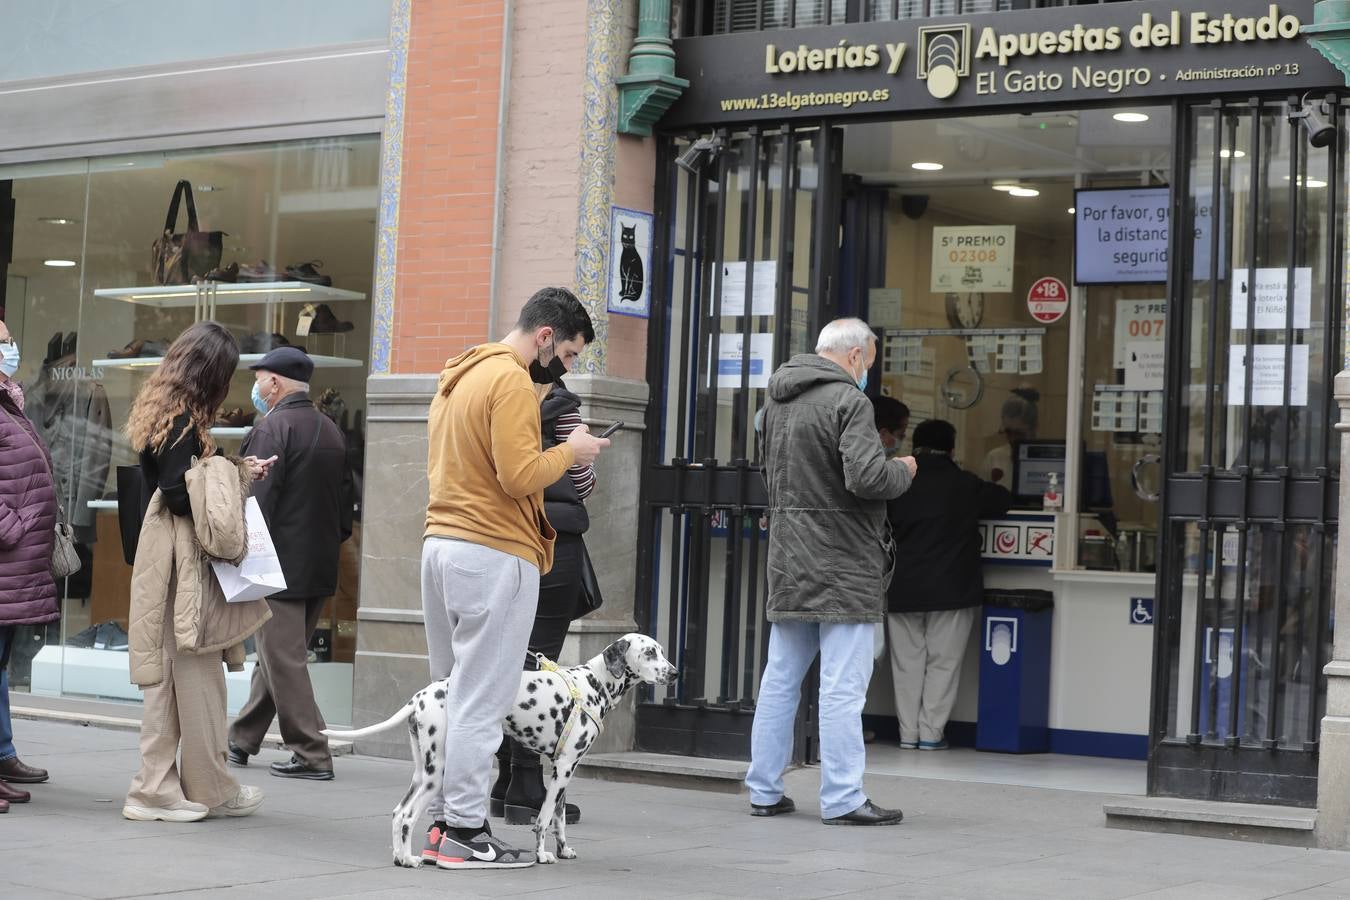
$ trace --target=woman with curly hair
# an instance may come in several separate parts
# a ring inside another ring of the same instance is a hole
[[[161,679],[145,686],[140,745],[142,763],[128,794],[122,814],[130,820],[188,822],[214,815],[248,816],[262,804],[263,792],[256,787],[240,786],[226,767],[226,689],[220,653],[179,652],[174,635],[175,572],[165,599]],[[205,321],[192,325],[174,342],[136,397],[125,429],[132,446],[138,448],[146,498],[158,492],[171,516],[193,518],[186,477],[194,462],[217,453],[209,428],[227,394],[240,357],[235,338],[219,323]],[[143,539],[137,547],[133,591],[139,574],[159,566],[173,569],[172,549],[159,542],[151,546]],[[265,476],[272,460],[242,460],[254,481]]]

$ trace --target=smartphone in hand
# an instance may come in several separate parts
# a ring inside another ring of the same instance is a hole
[[[623,427],[626,423],[623,421],[617,421],[604,430],[598,437],[602,439],[608,438]]]

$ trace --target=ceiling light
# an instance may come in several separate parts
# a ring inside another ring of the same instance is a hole
[[[1237,159],[1245,158],[1246,154],[1243,150],[1230,150],[1226,148],[1220,150],[1220,157],[1224,159],[1234,158]]]
[[[48,224],[57,225],[71,225],[78,224],[80,220],[72,218],[60,217],[40,217],[38,221]]]
[[[44,265],[51,267],[60,268],[73,267],[77,265],[76,261],[63,259],[48,259],[44,261]]]
[[[1015,182],[997,182],[992,185],[993,189],[997,191],[1009,192],[1020,186]]]
[[[1305,186],[1309,188],[1323,188],[1327,186],[1327,182],[1319,179],[1310,177],[1309,178],[1297,177],[1296,182],[1301,186]],[[1290,175],[1285,175],[1284,180],[1288,181],[1293,180]]]
[[[1038,189],[1023,187],[1013,187],[1008,192],[1010,196],[1022,198],[1031,198],[1039,196],[1040,193]]]
[[[913,169],[923,171],[939,171],[944,168],[943,164],[934,162],[916,162],[911,164]]]
[[[1119,122],[1126,123],[1140,123],[1147,122],[1149,118],[1148,114],[1133,112],[1122,112],[1113,115],[1113,119]]]
[[[1075,207],[1070,207],[1066,210],[1068,214],[1073,215],[1077,212]]]

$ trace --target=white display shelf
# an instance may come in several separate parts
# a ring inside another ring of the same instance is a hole
[[[215,437],[231,439],[241,439],[247,436],[251,431],[253,426],[237,427],[230,427],[218,426],[209,429],[210,434]]]
[[[323,302],[367,299],[363,293],[295,281],[252,283],[207,283],[200,285],[172,285],[98,289],[93,292],[95,297],[122,301],[161,309],[194,308],[206,302],[215,306],[256,304],[262,302]]]
[[[96,359],[92,361],[92,367],[100,369],[118,369],[132,371],[157,367],[162,363],[162,357],[137,357],[125,359]],[[358,368],[366,365],[363,360],[336,356],[310,355],[310,359],[317,368]],[[251,365],[262,360],[265,353],[240,354],[239,369],[246,369]]]
[[[120,507],[116,499],[109,500],[93,500],[87,501],[88,508],[98,510],[116,510]]]

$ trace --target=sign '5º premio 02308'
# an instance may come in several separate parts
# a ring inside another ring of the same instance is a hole
[[[1091,103],[1105,100],[1279,89],[1291,92],[1343,84],[1340,74],[1300,36],[1301,25],[1311,22],[1312,0],[1278,3],[1267,0],[1221,0],[1217,3],[1146,0],[931,19],[846,24],[827,27],[740,33],[679,40],[676,47],[677,73],[692,83],[664,120],[673,125],[860,112],[867,114],[1037,103]]]

